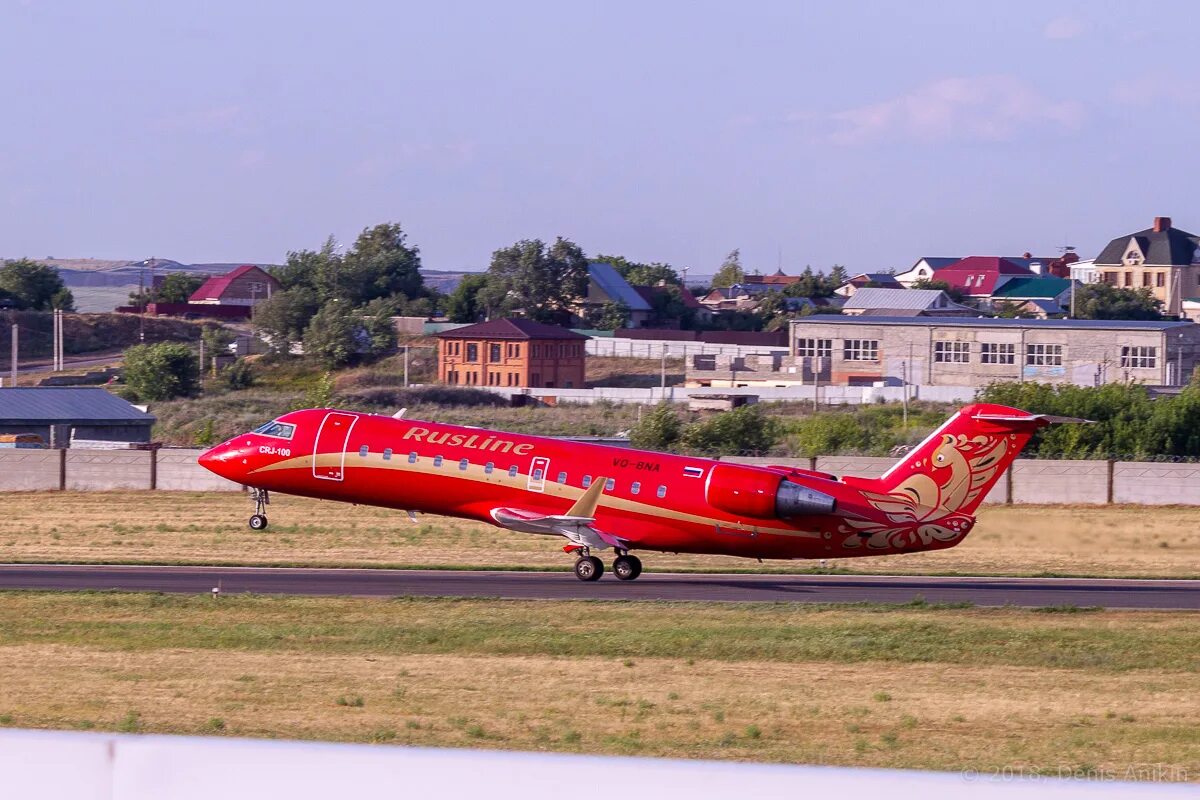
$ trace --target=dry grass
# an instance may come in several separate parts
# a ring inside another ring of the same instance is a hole
[[[568,606],[534,603],[238,598],[221,600],[122,595],[13,594],[3,597],[0,655],[0,723],[34,727],[133,730],[851,765],[987,771],[1008,768],[1115,773],[1154,767],[1176,777],[1200,775],[1200,681],[1194,657],[1197,636],[1192,615],[1126,612],[1054,615],[1012,610],[732,607],[699,604],[573,603]],[[679,648],[672,632],[699,626],[709,629],[695,656]],[[1059,640],[1067,657],[1092,653],[1069,668],[1039,664]],[[856,644],[894,638],[901,650],[857,652]],[[824,653],[780,651],[793,631],[803,650],[824,641]],[[754,656],[713,657],[725,640]],[[921,630],[937,651],[909,647]],[[1027,637],[1044,638],[1040,654]]]
[[[400,512],[278,496],[270,510],[271,528],[259,534],[245,526],[251,504],[241,495],[218,493],[66,493],[8,493],[0,526],[0,561],[21,561],[451,566],[568,568],[569,564],[556,539],[509,532],[489,525],[424,515],[414,525]],[[1200,508],[1186,507],[985,506],[977,527],[959,547],[937,552],[878,558],[830,560],[828,567],[875,573],[1071,574],[1075,575],[1193,577],[1200,573]],[[724,557],[646,553],[644,559],[650,569],[810,570],[816,562],[758,562]]]
[[[652,388],[661,386],[663,361],[659,358],[638,358],[591,356],[586,359],[586,382],[589,387]],[[683,385],[685,364],[683,357],[667,357],[666,362],[666,386]]]

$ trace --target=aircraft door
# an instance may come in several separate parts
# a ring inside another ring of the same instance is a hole
[[[315,478],[327,480],[340,481],[344,480],[344,472],[346,453],[351,431],[357,421],[357,416],[336,412],[330,412],[325,417],[319,427],[314,446],[313,473]]]
[[[536,457],[532,459],[530,469],[527,487],[529,491],[544,492],[546,477],[549,470],[549,459],[545,457]]]

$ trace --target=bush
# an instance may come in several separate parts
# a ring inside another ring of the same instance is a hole
[[[630,433],[630,443],[635,448],[658,451],[669,451],[677,445],[682,434],[682,425],[673,404],[664,402],[656,406],[648,414],[644,415]]]
[[[224,371],[223,376],[228,387],[233,390],[247,389],[254,384],[254,370],[251,364],[244,359],[239,359],[232,364]]]
[[[730,454],[765,455],[775,443],[778,437],[778,430],[775,421],[765,416],[759,405],[746,405],[728,412],[724,412],[688,426],[682,434],[681,441],[686,450],[700,455],[713,456]]]
[[[384,386],[376,386],[352,390],[341,394],[338,399],[351,406],[357,405],[392,408],[411,407],[424,404],[445,407],[506,407],[510,404],[506,397],[485,390],[442,386],[415,387],[411,388]]]
[[[150,402],[163,401],[183,396],[194,396],[199,390],[199,368],[196,354],[185,344],[159,343],[148,345],[137,345],[125,351],[124,380],[131,391],[141,400]]]

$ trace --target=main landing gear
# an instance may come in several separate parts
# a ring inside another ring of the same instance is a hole
[[[575,562],[574,571],[577,578],[583,581],[598,581],[604,573],[604,564],[598,557],[591,555],[589,549],[585,547],[571,548],[579,557]],[[620,580],[627,581],[636,579],[642,572],[642,562],[635,556],[631,555],[626,551],[618,551],[618,556],[614,559],[612,567],[613,574]]]
[[[255,512],[249,519],[249,527],[255,531],[260,531],[266,529],[268,525],[268,520],[266,514],[266,506],[270,504],[269,492],[264,489],[251,488],[250,497],[255,504]]]

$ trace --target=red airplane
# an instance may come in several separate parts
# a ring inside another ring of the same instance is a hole
[[[621,580],[637,579],[643,566],[632,550],[741,556],[762,559],[833,558],[904,553],[947,548],[958,544],[973,527],[977,507],[1037,429],[1051,423],[1083,421],[1029,413],[1000,405],[972,404],[961,409],[880,478],[841,476],[787,466],[757,466],[406,419],[327,409],[297,410],[205,452],[198,461],[211,472],[250,487],[256,508],[249,527],[264,530],[270,492],[364,504],[478,520],[520,532],[566,537],[565,552],[576,555],[575,575],[583,581],[599,580],[605,565],[593,552],[614,549],[613,573]]]

